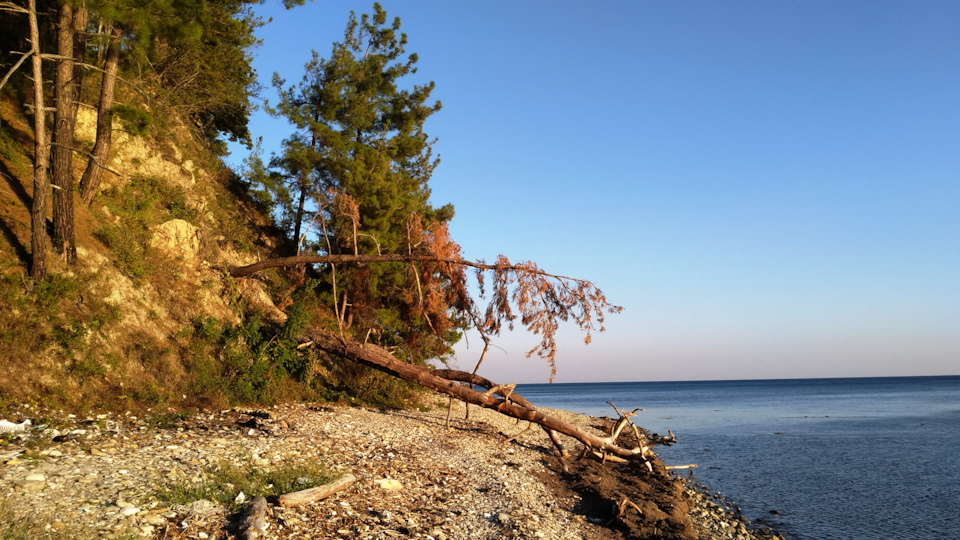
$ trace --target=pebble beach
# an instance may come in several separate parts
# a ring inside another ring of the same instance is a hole
[[[469,420],[460,402],[454,404],[449,429],[446,407],[434,406],[431,411],[371,409],[329,404],[298,404],[246,410],[201,411],[161,428],[131,414],[62,415],[55,421],[39,425],[36,419],[56,417],[56,412],[18,407],[12,420],[35,419],[27,431],[4,434],[0,457],[0,489],[5,538],[22,523],[50,538],[159,538],[210,539],[236,538],[243,496],[231,506],[205,500],[173,503],[163,497],[163,487],[201,483],[215,468],[230,464],[268,469],[296,464],[321,464],[333,477],[350,473],[357,481],[327,498],[288,508],[269,500],[264,529],[256,537],[268,539],[307,538],[418,538],[431,539],[572,538],[595,539],[656,537],[737,539],[780,538],[774,531],[755,527],[697,487],[682,484],[682,471],[667,472],[657,460],[655,470],[662,481],[680,488],[618,508],[615,501],[607,502],[590,488],[593,478],[617,490],[618,467],[631,467],[635,464],[591,463],[591,469],[564,475],[546,434],[493,411],[471,407]],[[598,419],[552,409],[549,414],[594,430]],[[631,512],[651,523],[663,518],[663,529],[635,529],[628,523]],[[573,456],[579,455],[579,443],[569,440]]]

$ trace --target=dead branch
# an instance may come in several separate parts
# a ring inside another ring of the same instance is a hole
[[[24,62],[30,55],[33,51],[23,52],[20,58],[15,64],[8,72],[0,82],[0,89],[2,89],[8,80],[12,75]]]
[[[106,171],[111,173],[118,177],[122,177],[121,173],[108,167],[102,163],[91,153],[77,147],[60,144],[56,142],[51,142],[51,146],[57,146],[62,148],[66,148],[74,152],[78,153],[87,157],[99,167]]]
[[[431,284],[421,283],[421,288],[431,290],[442,297],[447,309],[440,316],[451,313],[461,320],[470,320],[483,335],[498,335],[504,326],[513,329],[517,318],[528,331],[540,336],[540,344],[528,351],[527,356],[537,355],[547,360],[551,368],[551,381],[556,369],[555,361],[557,349],[556,334],[560,322],[572,320],[585,334],[584,341],[590,343],[592,330],[602,331],[606,313],[619,313],[623,308],[609,303],[601,290],[593,282],[544,271],[532,262],[512,263],[501,254],[493,265],[482,260],[472,261],[460,257],[459,246],[451,241],[445,226],[437,226],[425,232],[425,245],[419,253],[366,255],[357,253],[356,246],[353,254],[302,255],[268,260],[229,270],[232,277],[245,277],[269,268],[308,264],[355,264],[359,265],[396,262],[425,264],[422,277],[439,276]],[[484,295],[484,273],[491,272],[493,281],[487,306],[482,311],[470,296],[466,268],[475,269],[481,299]]]
[[[528,401],[513,393],[508,400],[505,395],[498,398],[490,393],[476,391],[459,384],[460,380],[496,389],[497,385],[479,376],[453,370],[434,370],[400,361],[383,348],[372,344],[365,345],[355,342],[344,340],[333,334],[319,329],[311,329],[308,335],[318,349],[373,368],[463,401],[494,410],[511,417],[536,423],[546,430],[558,432],[576,439],[592,449],[629,460],[644,460],[649,453],[651,444],[673,444],[675,437],[671,435],[653,443],[642,444],[633,448],[620,447],[613,438],[596,436],[574,425],[535,409]],[[551,440],[558,442],[552,435]]]
[[[320,486],[282,495],[278,499],[278,505],[285,507],[299,506],[328,497],[351,486],[356,482],[356,477],[352,474],[348,473],[333,482]]]
[[[504,444],[509,444],[515,440],[521,435],[525,433],[531,429],[534,424],[530,422],[528,422],[526,427],[516,434],[510,437],[504,441]]]
[[[29,10],[18,5],[12,2],[8,2],[0,2],[0,11],[6,11],[25,14],[30,14]]]
[[[532,270],[523,263],[506,265],[498,264],[492,264],[464,259],[426,254],[389,254],[367,255],[330,254],[326,255],[303,255],[265,260],[245,266],[233,267],[230,271],[231,277],[246,277],[271,268],[286,267],[304,264],[338,264],[361,263],[404,262],[438,262],[470,267],[480,270],[508,270],[528,272],[541,276],[570,281],[584,282],[575,278],[546,272],[541,270]]]
[[[668,470],[682,470],[687,469],[698,468],[698,464],[689,464],[685,465],[679,465],[666,466],[664,467]]]
[[[489,396],[495,393],[500,394],[505,400],[509,400],[516,386],[516,382],[503,385],[497,385],[484,392],[484,395]],[[505,394],[504,391],[508,391]]]

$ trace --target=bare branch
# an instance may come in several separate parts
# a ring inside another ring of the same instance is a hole
[[[440,257],[435,255],[410,254],[351,255],[347,254],[330,254],[326,255],[304,255],[273,259],[269,259],[241,267],[235,267],[230,270],[231,277],[246,277],[270,268],[287,267],[305,264],[341,264],[397,262],[437,262],[465,266],[483,270],[508,270],[532,273],[537,275],[561,280],[565,280],[589,282],[566,276],[553,274],[537,269],[532,270],[523,263],[505,265],[501,264],[491,264],[459,258]]]
[[[26,8],[24,8],[12,2],[0,2],[0,11],[7,11],[17,13],[25,14],[29,14],[31,12]]]
[[[8,72],[0,82],[0,88],[1,90],[8,80],[12,75],[24,62],[30,55],[33,51],[23,52],[20,58],[15,64]]]
[[[362,264],[400,262],[411,264],[417,262],[424,265],[416,280],[421,298],[432,299],[422,309],[431,313],[426,317],[435,334],[442,335],[443,326],[434,326],[435,321],[441,319],[443,311],[452,311],[459,319],[471,321],[483,336],[498,335],[505,325],[512,329],[519,310],[521,324],[529,331],[540,336],[540,344],[528,352],[528,356],[536,353],[551,365],[551,381],[554,374],[557,345],[555,336],[561,321],[573,320],[586,334],[585,342],[590,343],[592,330],[602,331],[605,313],[617,313],[623,309],[609,303],[603,293],[592,282],[544,271],[532,262],[512,263],[502,254],[494,264],[459,258],[459,247],[451,241],[445,228],[434,228],[424,232],[424,244],[415,253],[366,255],[352,254],[303,255],[263,261],[246,266],[233,268],[230,272],[233,277],[245,277],[266,269],[304,264]],[[466,268],[476,268],[481,298],[485,297],[482,272],[493,272],[493,284],[487,306],[482,313],[471,296],[467,282]]]
[[[53,146],[57,146],[63,148],[67,148],[75,152],[83,155],[87,157],[92,161],[98,166],[103,169],[119,177],[123,177],[121,173],[108,167],[95,158],[92,154],[86,151],[76,147],[60,144],[56,142],[49,143]]]

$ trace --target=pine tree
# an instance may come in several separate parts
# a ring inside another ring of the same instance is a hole
[[[292,220],[294,239],[299,243],[304,223],[312,222],[318,234],[315,249],[330,254],[408,253],[419,240],[423,227],[452,219],[453,211],[451,204],[435,210],[430,204],[428,182],[439,161],[432,153],[432,142],[424,131],[425,121],[442,107],[439,101],[429,102],[434,83],[402,88],[403,77],[416,72],[417,54],[404,55],[408,37],[400,31],[400,18],[387,23],[387,13],[376,3],[373,15],[351,13],[342,42],[335,43],[330,57],[322,60],[315,51],[299,84],[287,88],[276,74],[273,81],[281,96],[272,113],[288,118],[298,131],[284,142],[283,153],[271,161],[275,173],[286,179],[293,196],[288,200],[295,205],[286,209]],[[378,333],[383,344],[405,346],[410,355],[419,360],[441,353],[456,334],[437,331],[438,327],[423,308],[422,299],[412,293],[420,279],[416,266],[400,263],[334,270],[330,282],[341,324],[355,335]]]
[[[234,140],[249,142],[247,119],[251,107],[249,99],[256,90],[256,76],[250,64],[249,50],[258,43],[252,33],[261,22],[248,9],[257,0],[184,0],[159,2],[148,0],[104,0],[90,4],[91,17],[105,28],[106,54],[98,110],[97,136],[91,158],[81,180],[81,197],[89,205],[96,195],[110,151],[115,87],[121,64],[125,63],[138,75],[138,83],[149,81],[155,90],[152,103],[166,109],[163,114],[192,119],[208,141],[215,141],[221,133]]]

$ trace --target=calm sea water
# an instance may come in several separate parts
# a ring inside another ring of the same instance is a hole
[[[626,409],[645,408],[633,420],[653,433],[673,430],[679,441],[674,447],[658,447],[658,454],[666,464],[699,464],[691,473],[694,479],[738,505],[750,521],[762,520],[791,539],[960,539],[960,376],[930,377],[620,383],[592,383],[519,385],[516,391],[538,406],[559,408],[597,416],[617,416],[606,400]]]

